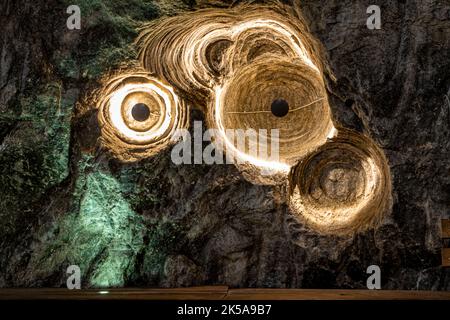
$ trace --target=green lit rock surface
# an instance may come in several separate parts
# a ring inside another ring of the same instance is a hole
[[[134,270],[135,257],[142,246],[143,233],[142,218],[133,211],[128,203],[121,195],[120,186],[114,178],[100,170],[85,174],[76,183],[75,200],[79,205],[74,204],[73,211],[69,211],[55,220],[57,227],[49,233],[45,227],[42,231],[44,236],[39,239],[44,242],[39,245],[40,251],[34,252],[30,261],[29,272],[34,275],[38,269],[41,273],[40,278],[44,281],[57,270],[64,270],[65,265],[78,265],[82,271],[83,279],[89,279],[84,285],[89,286],[100,287],[123,286]]]
[[[59,85],[54,83],[49,83],[46,87],[37,89],[37,93],[27,97],[22,97],[15,106],[21,110],[20,115],[14,116],[3,113],[1,117],[3,122],[14,121],[15,125],[3,138],[0,155],[0,192],[1,196],[0,207],[0,233],[5,241],[9,241],[18,236],[17,232],[27,227],[24,221],[36,221],[37,216],[36,209],[46,194],[69,177],[69,151],[71,114],[77,98],[77,92],[73,90],[61,93]]]

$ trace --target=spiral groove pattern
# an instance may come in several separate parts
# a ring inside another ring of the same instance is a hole
[[[335,132],[321,71],[323,67],[314,42],[307,31],[298,11],[278,3],[274,7],[243,5],[230,9],[207,9],[165,19],[145,26],[137,42],[141,48],[140,59],[146,69],[157,74],[178,89],[187,99],[205,107],[209,128],[217,128],[221,134],[216,141],[218,145],[224,145],[228,155],[257,169],[266,169],[287,174],[290,167],[308,152],[321,145]],[[235,129],[268,130],[267,143],[258,138],[257,144],[264,144],[261,149],[270,149],[267,156],[251,153],[248,143],[244,149],[226,135],[226,131]],[[285,116],[280,117],[271,112],[271,106],[275,100],[284,100],[290,107]],[[274,141],[279,147],[276,160],[270,151]],[[279,135],[270,134],[272,129],[279,130]]]
[[[143,72],[124,74],[110,80],[102,91],[98,109],[98,117],[102,134],[102,143],[112,151],[116,157],[123,161],[135,161],[153,155],[169,144],[171,137],[175,130],[186,126],[187,118],[187,110],[184,104],[177,96],[169,85]]]
[[[278,184],[289,182],[289,207],[294,216],[320,233],[342,235],[362,231],[378,223],[392,206],[390,170],[383,152],[368,136],[343,128],[335,129],[322,72],[328,67],[321,57],[319,47],[308,31],[297,6],[286,6],[275,0],[273,6],[240,5],[227,9],[206,9],[166,18],[145,25],[136,41],[142,67],[153,76],[145,73],[123,75],[114,79],[105,87],[99,113],[103,141],[123,161],[132,161],[153,155],[169,144],[170,138],[178,128],[186,128],[188,115],[187,103],[204,110],[208,127],[217,129],[219,134],[212,139],[212,143],[223,148],[228,158],[234,159],[243,176],[253,183]],[[253,130],[259,134],[241,144],[235,136],[246,135],[247,130]]]
[[[366,136],[350,130],[342,129],[336,137],[302,160],[292,171],[290,176],[291,186],[291,208],[306,222],[316,230],[324,233],[345,234],[363,230],[378,223],[390,209],[391,203],[391,184],[389,170],[385,156],[378,146]]]

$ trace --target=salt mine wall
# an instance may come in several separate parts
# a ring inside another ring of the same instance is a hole
[[[221,284],[238,288],[367,288],[368,267],[379,266],[382,289],[450,291],[450,269],[442,266],[441,249],[449,245],[441,236],[441,219],[450,219],[450,4],[444,0],[379,0],[381,26],[369,28],[371,1],[305,1],[101,0],[8,0],[0,2],[0,241],[0,287],[66,287],[70,265],[79,269],[82,288],[141,287],[177,287]],[[251,142],[236,143],[229,133],[241,130],[270,133],[258,148],[271,151],[266,156],[251,153]],[[74,5],[80,9],[81,25],[69,28],[77,12],[67,9]]]

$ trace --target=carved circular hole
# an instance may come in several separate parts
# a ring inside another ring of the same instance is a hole
[[[141,122],[145,121],[149,118],[150,114],[150,109],[146,104],[142,103],[137,103],[137,104],[133,106],[131,113],[132,113],[132,117],[137,121]]]
[[[271,107],[271,111],[274,116],[279,117],[283,117],[287,115],[289,111],[289,105],[287,101],[283,99],[276,99],[272,102]]]

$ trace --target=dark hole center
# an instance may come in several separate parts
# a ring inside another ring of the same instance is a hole
[[[272,102],[271,109],[272,114],[276,116],[277,117],[283,117],[287,115],[289,111],[289,105],[286,100],[282,99],[277,99]]]
[[[149,118],[150,114],[150,110],[148,106],[146,104],[142,103],[137,103],[139,104],[134,105],[131,112],[132,112],[132,116],[136,121],[140,121],[141,122],[145,121]]]

